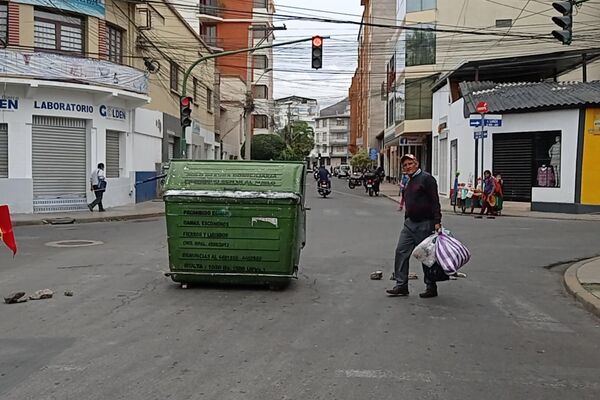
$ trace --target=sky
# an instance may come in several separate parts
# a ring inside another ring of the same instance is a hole
[[[275,32],[276,43],[303,38],[309,38],[315,35],[331,36],[331,39],[325,39],[323,47],[323,69],[313,70],[311,66],[311,46],[310,42],[276,48],[274,50],[274,90],[275,98],[297,95],[317,99],[321,108],[331,105],[347,96],[352,76],[357,64],[357,38],[359,26],[355,25],[296,20],[289,18],[293,16],[323,17],[344,20],[360,21],[362,12],[359,0],[275,0],[276,12],[274,25],[279,27],[285,25],[288,30]]]

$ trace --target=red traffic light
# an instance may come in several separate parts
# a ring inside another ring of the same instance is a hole
[[[316,47],[321,47],[323,43],[323,41],[322,37],[318,36],[314,36],[312,39],[312,45]]]
[[[181,97],[180,101],[180,105],[184,107],[186,107],[190,106],[192,102],[192,98],[190,97]]]

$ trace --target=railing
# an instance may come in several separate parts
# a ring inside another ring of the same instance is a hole
[[[208,0],[203,4],[199,4],[199,14],[204,15],[208,15],[216,17],[220,17],[220,10],[219,5],[217,0]]]
[[[131,67],[117,64],[109,61],[41,52],[17,51],[6,49],[0,49],[0,76],[22,77],[73,82],[80,82],[88,84],[95,84],[143,94],[148,94],[148,79],[145,72]]]
[[[346,132],[349,130],[349,126],[347,125],[339,126],[335,125],[331,125],[329,128],[329,131],[332,132]]]

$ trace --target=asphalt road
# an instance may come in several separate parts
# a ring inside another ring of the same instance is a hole
[[[97,399],[328,399],[512,399],[600,399],[600,322],[571,299],[561,287],[561,274],[567,261],[599,255],[600,223],[506,218],[483,220],[445,214],[443,223],[472,250],[473,259],[464,269],[469,278],[440,284],[440,297],[421,300],[416,294],[424,288],[422,281],[411,281],[411,297],[387,298],[383,290],[394,283],[388,280],[402,218],[390,200],[368,197],[359,189],[344,189],[344,181],[335,181],[332,198],[319,199],[310,181],[309,191],[308,244],[304,251],[299,279],[284,291],[234,287],[193,287],[185,290],[161,275],[168,265],[164,220],[16,228],[20,252],[14,260],[3,247],[0,252],[0,294],[49,288],[57,292],[52,299],[10,305],[0,304],[0,398],[4,400]],[[69,239],[103,241],[102,245],[74,248],[47,247],[46,242]],[[385,280],[371,282],[368,275],[375,269],[385,269]],[[419,264],[410,266],[422,278]],[[64,290],[73,290],[74,297],[63,296]]]

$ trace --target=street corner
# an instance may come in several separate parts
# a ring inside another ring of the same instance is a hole
[[[580,302],[587,310],[600,317],[600,257],[596,257],[576,263],[567,269],[564,275],[564,283],[566,290]]]

